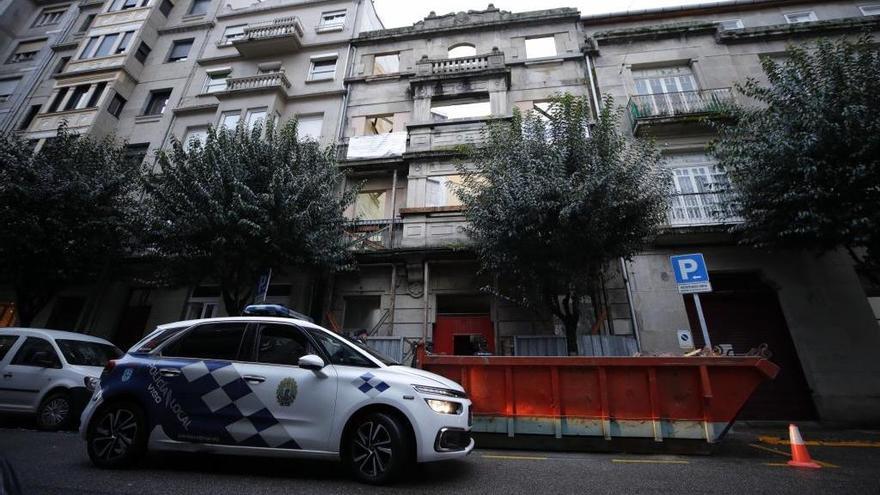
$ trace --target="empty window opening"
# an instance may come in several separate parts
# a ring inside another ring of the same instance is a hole
[[[399,54],[397,53],[392,54],[376,55],[374,58],[373,71],[373,75],[392,74],[399,72]]]
[[[488,95],[484,97],[464,100],[442,101],[432,102],[431,113],[434,121],[442,121],[454,119],[473,118],[485,117],[491,115],[491,107]]]
[[[526,55],[528,59],[552,57],[557,55],[555,36],[545,36],[543,37],[525,39]]]
[[[463,44],[455,45],[449,48],[448,53],[448,58],[457,58],[475,56],[476,54],[476,47],[471,44],[465,43]]]
[[[380,116],[367,117],[365,125],[365,130],[364,135],[373,135],[384,134],[393,132],[393,128],[394,124],[393,115],[384,115]]]

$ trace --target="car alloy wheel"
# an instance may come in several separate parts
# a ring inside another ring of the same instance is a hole
[[[123,408],[117,408],[108,411],[102,416],[94,430],[94,433],[90,440],[91,446],[96,456],[103,461],[110,462],[124,457],[135,442],[138,434],[138,421],[134,412]]]
[[[392,447],[392,438],[387,428],[378,422],[369,421],[361,424],[357,429],[354,436],[352,447],[352,461],[359,472],[369,478],[378,478],[383,476],[392,463],[394,455]]]
[[[70,412],[70,403],[65,397],[56,397],[49,400],[42,409],[40,415],[40,420],[42,425],[48,428],[56,428],[65,423],[69,416]]]

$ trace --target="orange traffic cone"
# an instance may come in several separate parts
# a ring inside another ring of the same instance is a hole
[[[805,445],[801,435],[797,426],[790,423],[789,428],[790,442],[792,455],[792,459],[787,464],[792,467],[811,468],[822,468],[819,464],[812,460]]]

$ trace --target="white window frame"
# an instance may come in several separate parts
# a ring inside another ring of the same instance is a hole
[[[310,65],[308,77],[308,81],[330,81],[335,80],[336,73],[338,68],[338,54],[314,56],[310,58]],[[323,71],[317,72],[315,71],[316,63],[333,61],[333,71]],[[316,74],[329,74],[331,77],[315,77]]]
[[[810,10],[811,11],[803,11],[791,12],[784,14],[785,19],[788,24],[795,24],[800,23],[817,21],[818,19],[814,11]],[[804,20],[793,20],[793,17],[807,15],[808,18]]]
[[[169,49],[168,55],[166,57],[166,63],[172,63],[181,62],[185,61],[189,59],[193,48],[195,40],[192,38],[185,38],[181,39],[172,40],[171,45]],[[184,43],[188,41],[189,45],[186,55],[181,58],[173,59],[171,58],[174,53],[175,48]]]
[[[880,3],[876,4],[869,4],[858,6],[863,16],[873,16],[880,15]]]
[[[218,122],[218,128],[225,128],[234,131],[241,120],[242,116],[241,110],[229,110],[221,113],[220,118]],[[227,120],[233,118],[236,120],[230,126],[227,122]]]
[[[109,57],[125,53],[127,53],[134,39],[134,29],[129,31],[106,33],[90,37],[86,41],[83,45],[81,51],[77,57],[77,60],[82,60],[105,57]],[[109,53],[105,55],[96,56],[97,51],[107,36],[112,36],[115,35],[116,39],[110,47]],[[131,34],[123,51],[118,51],[120,45],[125,39],[127,32]],[[93,38],[97,40],[90,46],[90,42]]]
[[[186,150],[189,146],[189,143],[192,137],[198,136],[198,140],[203,146],[207,137],[208,126],[204,125],[196,125],[194,126],[190,126],[185,129],[181,143]]]
[[[457,198],[454,192],[450,189],[449,184],[458,184],[450,179],[453,177],[462,177],[459,175],[446,175],[444,176],[432,176],[426,177],[425,194],[425,207],[432,207],[461,206],[461,200]],[[456,200],[454,205],[449,203],[453,198]]]
[[[734,18],[730,19],[723,19],[716,22],[721,26],[722,30],[744,29],[744,26],[741,18]],[[734,23],[733,27],[729,27],[726,25],[730,23]]]
[[[296,117],[298,121],[297,138],[301,141],[308,139],[321,140],[324,122],[324,113],[318,113],[316,114],[305,114],[297,115]],[[318,135],[316,135],[309,133],[308,135],[303,129],[303,121],[306,121],[310,126],[317,122]]]
[[[343,30],[345,27],[348,15],[347,14],[347,9],[340,9],[338,10],[322,12],[320,18],[318,28],[319,31],[328,31]]]
[[[248,130],[252,130],[258,121],[262,121],[262,127],[265,129],[266,124],[268,116],[268,107],[257,107],[247,109],[245,122]],[[258,117],[256,116],[262,112],[262,116]]]
[[[223,45],[231,45],[233,41],[245,38],[244,29],[248,24],[237,24],[225,27],[220,44]],[[232,28],[238,30],[240,27],[240,32],[233,33],[231,37],[229,32]]]
[[[557,57],[559,52],[556,43],[555,35],[550,34],[548,35],[538,36],[526,38],[524,42],[525,44],[526,59],[531,60]],[[544,43],[548,42],[552,43],[553,52],[550,56],[545,54],[532,56],[529,52],[533,50],[544,49],[550,47],[537,46],[535,43],[539,42]],[[528,49],[531,41],[534,46],[532,50]]]
[[[224,73],[208,73],[206,79],[205,86],[203,92],[207,94],[225,91],[227,87],[227,81],[229,77],[229,72]],[[223,83],[216,83],[216,81],[220,81]]]
[[[11,78],[7,78],[0,80],[0,84],[11,82],[15,81],[14,82],[11,87],[11,88],[7,94],[0,94],[0,102],[6,101],[14,94],[18,87],[21,82],[22,78],[20,77],[13,77]]]
[[[67,6],[60,8],[54,8],[48,7],[43,9],[38,15],[31,26],[33,28],[55,25],[59,23],[67,10]],[[52,19],[51,23],[46,21]]]
[[[666,166],[672,176],[672,188],[669,207],[669,219],[670,225],[700,225],[718,223],[724,220],[716,217],[715,213],[721,204],[720,192],[712,192],[713,187],[726,185],[728,181],[726,173],[719,169],[717,163],[703,153],[695,152],[682,152],[667,156]]]

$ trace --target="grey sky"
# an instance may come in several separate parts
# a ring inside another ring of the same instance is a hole
[[[585,15],[632,10],[702,3],[708,3],[715,0],[625,0],[609,1],[587,0],[415,0],[373,0],[380,17],[387,28],[409,25],[424,18],[433,10],[439,15],[460,11],[484,9],[491,1],[497,8],[516,12],[561,7],[576,7]],[[720,0],[716,3],[726,3]]]

